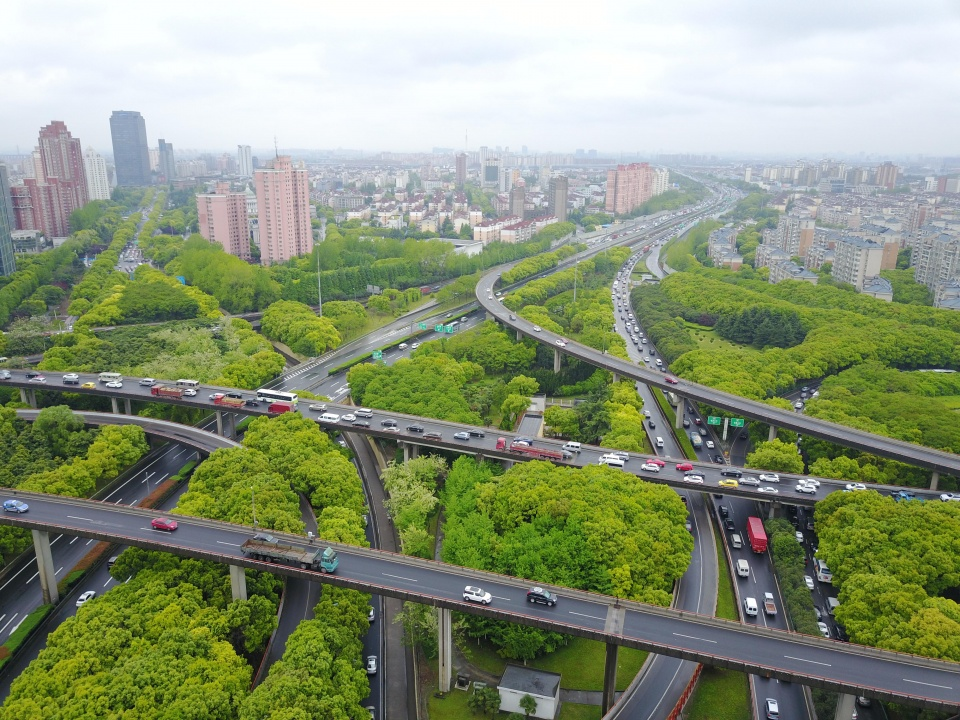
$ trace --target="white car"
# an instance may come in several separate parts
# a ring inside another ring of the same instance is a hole
[[[754,476],[745,476],[739,479],[739,483],[742,485],[748,485],[757,486],[761,483],[758,478]]]
[[[802,544],[804,541],[804,537],[802,532],[800,531],[796,531],[795,533],[795,537],[797,541],[797,542]]]
[[[778,494],[778,489],[771,487],[767,486],[765,487],[761,487],[757,488],[757,492],[767,494]]]
[[[153,378],[143,378],[139,381],[139,385],[144,386],[151,386],[155,385],[157,381]]]
[[[795,404],[794,402],[794,408],[798,410],[803,409],[804,405],[803,401],[798,400]]]
[[[316,412],[326,412],[327,408],[326,404],[319,403],[309,404],[308,409]]]
[[[366,671],[368,675],[373,675],[377,673],[377,656],[368,656],[366,660]]]
[[[804,575],[804,582],[806,586],[810,590],[814,590],[814,582],[812,577],[808,575]]]
[[[780,479],[778,475],[774,473],[765,473],[759,475],[759,480],[763,482],[775,483],[779,483]]]
[[[112,389],[118,389],[123,387],[122,381],[111,381],[106,383],[105,387]]]
[[[390,426],[383,428],[383,431],[393,433],[399,433],[400,431],[399,427],[395,426]]]
[[[706,448],[709,449],[714,449],[715,447],[715,443],[711,440],[707,440],[705,443]]]
[[[557,341],[556,339],[556,344],[561,347],[565,347],[566,343],[564,339],[558,339]]]
[[[356,420],[356,415],[352,413],[349,413],[344,415],[340,418],[345,422],[352,422]]]
[[[86,591],[79,596],[76,602],[76,607],[81,607],[87,602],[96,596],[96,591]]]
[[[542,328],[539,326],[535,325],[533,328],[534,332],[541,332]]]
[[[824,638],[830,639],[831,637],[830,631],[828,626],[823,622],[818,622],[817,626]]]
[[[820,488],[820,482],[813,478],[806,478],[801,480],[800,478],[799,483],[812,486],[816,488]]]
[[[798,484],[795,488],[796,492],[800,493],[809,494],[814,494],[817,492],[817,488],[811,485],[805,484]]]
[[[683,481],[686,482],[696,484],[703,484],[704,480],[702,476],[698,475],[688,474],[683,477]]]
[[[415,350],[420,347],[420,343],[415,342],[410,345],[410,349]]]
[[[848,483],[845,487],[845,491],[863,491],[867,489],[865,485],[861,483]]]
[[[940,495],[940,500],[945,502],[956,501],[960,501],[960,494],[950,493],[944,493]]]
[[[640,468],[642,471],[658,473],[660,469],[660,466],[652,463],[644,463]]]
[[[645,363],[649,363],[651,360],[651,358],[649,356],[646,356],[642,358]]]
[[[477,602],[483,605],[489,605],[492,599],[491,594],[482,590],[481,588],[473,586],[465,586],[463,593],[463,598],[468,601]]]
[[[194,389],[190,388],[186,388],[183,392],[184,396],[191,397],[196,396],[198,392]]]

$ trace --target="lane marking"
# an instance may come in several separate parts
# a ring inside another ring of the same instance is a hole
[[[511,600],[511,598],[499,596],[492,595],[491,597],[495,599],[499,599],[509,601]]]
[[[217,545],[218,544],[226,545],[234,547],[238,547],[241,545],[237,543],[232,543],[221,541],[217,541]]]
[[[718,642],[716,641],[702,638],[678,633],[673,633],[674,636],[686,638],[715,644]]]
[[[952,687],[918,681],[907,679],[903,679],[904,683],[905,682],[933,687],[944,689],[953,689]]]
[[[63,569],[63,567],[60,567],[59,569],[55,571],[55,576],[61,573]]]
[[[83,517],[79,516],[69,516],[68,514],[67,519],[72,519],[81,520],[89,522],[93,522],[94,521],[90,518]]]
[[[578,615],[576,616],[586,617],[598,620],[605,622],[606,618],[589,615],[572,611],[569,611],[569,614]]]
[[[832,667],[831,664],[800,658],[792,656],[784,656],[785,658],[819,665],[828,667]]]
[[[383,573],[384,576],[404,580],[415,583],[418,582],[416,579],[409,578],[402,576],[394,575],[386,573]]]
[[[68,543],[72,545],[79,538],[75,536],[75,537]]]

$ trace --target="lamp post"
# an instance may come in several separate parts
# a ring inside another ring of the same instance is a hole
[[[575,279],[573,299],[574,303],[576,303],[577,287],[578,269],[579,263],[579,259],[575,264]]]
[[[251,486],[251,500],[252,510],[253,524],[256,529],[257,526],[257,522],[255,508],[255,491],[253,486]]]

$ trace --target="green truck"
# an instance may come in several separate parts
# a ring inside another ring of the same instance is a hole
[[[337,553],[330,547],[307,547],[287,544],[266,533],[259,533],[251,539],[244,542],[241,546],[241,551],[245,557],[256,560],[298,566],[303,569],[318,570],[323,573],[332,573],[336,571],[339,561]]]

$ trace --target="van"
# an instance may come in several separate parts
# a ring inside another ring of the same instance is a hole
[[[743,559],[739,559],[736,564],[737,575],[740,577],[749,577],[750,571],[749,565],[747,561]]]
[[[267,411],[269,415],[277,415],[294,411],[294,407],[292,404],[284,402],[273,402],[268,406]]]
[[[743,600],[744,610],[746,615],[752,617],[757,617],[758,613],[758,607],[755,598],[748,597]]]
[[[740,535],[735,533],[731,535],[731,544],[734,549],[738,549],[742,548],[742,539]]]
[[[581,451],[581,443],[579,442],[570,441],[570,442],[565,442],[561,449],[571,452],[579,454]]]
[[[656,437],[655,442],[655,446],[658,448],[662,449],[664,446],[664,440],[660,437]]]
[[[177,387],[195,389],[199,388],[200,383],[196,380],[184,379],[179,379],[176,383]]]
[[[606,465],[610,467],[623,468],[625,464],[623,458],[616,455],[606,454],[600,457],[598,464],[601,465]]]
[[[398,349],[402,350],[406,350],[409,347],[407,343],[401,343],[398,345]]]
[[[318,417],[318,422],[334,423],[338,423],[340,420],[340,415],[332,413],[323,413]]]
[[[835,597],[827,597],[827,611],[832,617],[834,614],[836,609],[840,604],[839,600]]]
[[[372,418],[373,414],[372,410],[368,408],[360,408],[353,411],[357,418]]]

